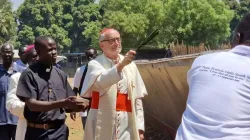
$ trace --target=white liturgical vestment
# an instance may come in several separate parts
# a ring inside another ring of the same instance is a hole
[[[114,139],[123,140],[138,140],[139,138],[138,131],[139,129],[144,131],[144,119],[143,108],[141,99],[147,94],[145,86],[142,80],[138,70],[136,66],[133,62],[125,67],[121,73],[118,73],[114,62],[103,55],[100,55],[95,59],[89,62],[88,66],[88,70],[83,85],[81,93],[83,97],[92,97],[94,91],[99,93],[99,105],[97,109],[91,108],[90,110],[87,119],[86,127],[84,135],[84,140],[116,140]],[[131,100],[132,112],[120,111],[116,111],[116,101],[118,94],[118,92],[125,96],[128,95],[128,100]],[[120,55],[120,61],[124,57]]]
[[[178,129],[176,140],[250,140],[250,47],[241,45],[240,45],[227,52],[222,52],[205,55],[198,57],[194,62],[188,74],[189,93],[188,96],[186,109],[183,114],[182,122]]]
[[[16,95],[16,92],[19,79],[21,75],[21,73],[14,73],[10,78],[9,89],[7,94],[6,103],[6,108],[14,115],[18,116],[18,122],[16,130],[16,135],[15,139],[18,140],[24,140],[25,135],[26,131],[27,124],[26,120],[23,115],[23,114],[25,103],[20,100]]]

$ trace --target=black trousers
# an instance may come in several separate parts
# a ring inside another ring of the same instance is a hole
[[[44,130],[45,129],[35,128],[27,127],[27,128],[25,136],[25,140],[68,140],[69,133],[69,129],[68,128],[65,124],[58,127],[59,128]]]
[[[8,125],[0,125],[0,140],[15,140],[16,129],[16,125],[6,124]]]
[[[81,117],[83,128],[83,130],[85,130],[86,120],[87,120],[87,116],[83,116],[85,117]]]

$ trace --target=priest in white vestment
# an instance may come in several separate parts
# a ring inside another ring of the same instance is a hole
[[[198,57],[194,62],[188,74],[189,91],[186,109],[183,114],[182,121],[176,136],[176,140],[250,140],[250,63],[250,13],[245,16],[239,24],[235,31],[235,37],[233,49],[227,52],[214,53]]]
[[[18,116],[18,122],[16,130],[16,134],[15,139],[18,140],[24,140],[25,135],[26,131],[27,123],[23,115],[23,114],[25,103],[20,100],[16,95],[16,92],[19,79],[21,75],[21,72],[20,72],[13,74],[10,78],[9,85],[9,89],[7,94],[6,103],[6,107],[10,112],[12,114]],[[29,65],[35,61],[36,61],[37,57],[37,54],[34,48],[34,45],[31,45],[27,47],[25,51],[26,59],[26,60]]]
[[[99,39],[99,45],[103,52],[104,53],[95,59],[89,62],[87,74],[82,87],[81,96],[83,97],[92,98],[91,108],[87,119],[86,128],[84,134],[84,140],[143,140],[145,128],[144,123],[144,117],[142,101],[141,100],[147,93],[146,89],[136,65],[132,62],[135,56],[136,52],[131,50],[124,56],[120,55],[122,47],[120,34],[116,29],[107,28],[101,31]]]

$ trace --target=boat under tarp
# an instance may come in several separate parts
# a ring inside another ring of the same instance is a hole
[[[155,61],[136,61],[139,70],[143,80],[146,86],[149,95],[143,99],[143,103],[145,115],[146,129],[146,134],[147,140],[172,140],[175,138],[176,132],[181,122],[182,113],[185,109],[188,92],[187,73],[196,57],[205,53],[211,53],[215,51],[208,51],[210,52],[196,53],[198,54],[187,55],[176,57],[168,59],[167,58],[154,60]]]

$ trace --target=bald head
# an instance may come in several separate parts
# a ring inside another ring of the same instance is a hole
[[[50,37],[46,36],[40,36],[35,39],[35,48],[37,52],[38,58],[39,60],[38,61],[46,65],[50,65],[54,63],[56,61],[57,53],[57,49],[55,40]]]
[[[12,44],[6,43],[2,45],[1,48],[1,55],[3,62],[4,66],[6,64],[11,64],[13,59],[14,51],[13,53],[13,48]]]
[[[249,13],[245,15],[238,24],[236,28],[236,31],[239,32],[249,32],[250,30],[250,13]]]
[[[40,36],[36,38],[35,41],[35,45],[34,43],[36,51],[38,48],[38,50],[44,47],[44,43],[48,41],[53,42],[55,42],[54,39],[50,38],[52,37],[46,36]]]
[[[234,43],[233,45],[235,46],[239,44],[246,44],[246,43],[250,45],[250,13],[249,13],[245,15],[238,24],[235,30],[234,35]]]
[[[24,64],[26,64],[25,59],[25,51],[27,47],[27,45],[19,47],[19,49],[18,54],[21,60]]]
[[[1,48],[1,52],[7,48],[9,48],[9,50],[13,51],[13,45],[9,43],[6,43],[2,45]]]
[[[97,50],[94,48],[88,48],[85,52],[85,54],[87,58],[88,62],[89,61],[96,58],[97,56]]]
[[[19,51],[18,54],[20,57],[24,54],[27,47],[26,45],[24,46],[19,47]]]

